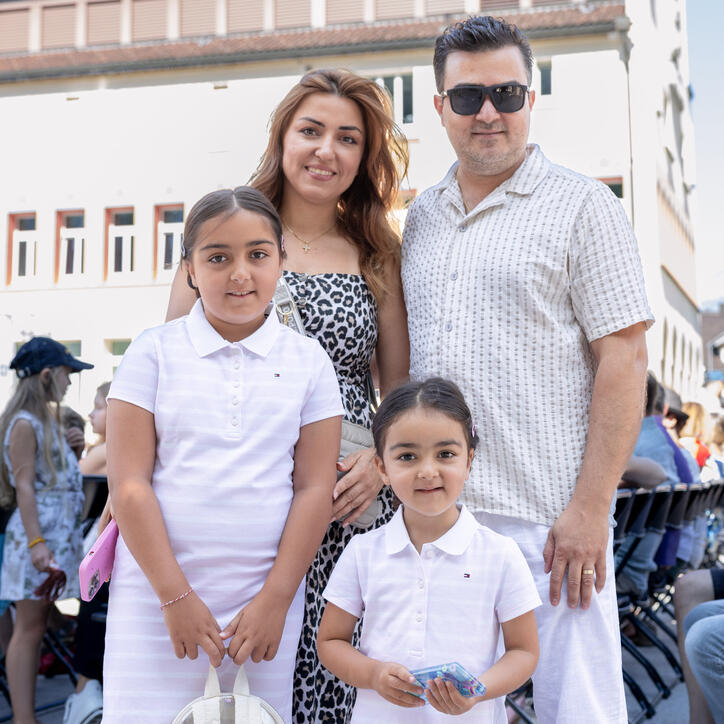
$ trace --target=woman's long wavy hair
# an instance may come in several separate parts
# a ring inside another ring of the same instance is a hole
[[[63,435],[60,416],[59,391],[55,377],[57,368],[51,368],[47,380],[43,380],[40,373],[18,380],[14,392],[0,416],[0,443],[4,451],[0,458],[0,507],[7,508],[15,505],[15,490],[10,483],[10,471],[5,463],[4,442],[8,427],[16,413],[21,410],[29,412],[40,421],[43,427],[43,447],[41,451],[46,464],[55,479],[55,471],[52,459],[52,448],[55,434]],[[61,456],[63,463],[65,459]]]
[[[387,273],[399,265],[400,247],[399,235],[391,215],[401,181],[407,173],[409,158],[406,138],[394,122],[390,100],[386,91],[373,81],[345,70],[323,69],[309,72],[291,89],[272,114],[269,125],[269,142],[258,167],[248,183],[267,196],[277,209],[281,209],[284,187],[284,177],[282,167],[283,139],[295,113],[305,98],[313,93],[329,93],[354,101],[362,113],[365,129],[365,146],[357,176],[338,201],[338,220],[345,234],[359,249],[361,270],[369,287],[378,303],[383,299],[388,288]]]

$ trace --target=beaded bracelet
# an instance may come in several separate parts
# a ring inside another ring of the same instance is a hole
[[[27,548],[30,549],[34,547],[36,545],[40,543],[45,543],[46,539],[41,536],[39,536],[34,539],[28,543]]]
[[[183,599],[189,595],[193,592],[193,588],[190,587],[189,589],[175,598],[159,605],[161,610]]]

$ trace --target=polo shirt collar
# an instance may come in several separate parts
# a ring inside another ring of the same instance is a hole
[[[525,159],[511,177],[503,182],[478,204],[476,208],[467,213],[468,217],[486,208],[503,203],[507,193],[513,193],[519,195],[530,195],[547,175],[551,165],[537,144],[528,144]],[[443,179],[436,185],[432,187],[455,206],[466,216],[464,204],[456,175],[458,164],[457,160],[451,167]]]
[[[450,555],[461,555],[467,550],[479,525],[472,514],[465,506],[461,505],[459,518],[451,529],[438,539],[425,545],[432,545]],[[385,543],[387,553],[391,555],[400,552],[409,545],[414,548],[406,528],[403,517],[403,506],[400,506],[385,528]]]
[[[276,313],[269,313],[263,325],[249,336],[235,343],[230,342],[222,337],[209,322],[204,313],[202,302],[199,298],[195,303],[186,319],[186,326],[192,346],[200,357],[206,357],[221,349],[227,347],[240,346],[261,357],[267,357],[279,333],[280,324]]]

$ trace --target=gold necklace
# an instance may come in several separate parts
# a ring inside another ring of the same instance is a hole
[[[311,252],[311,244],[323,237],[334,229],[337,225],[337,221],[335,218],[335,222],[327,229],[315,237],[309,240],[305,240],[286,222],[284,222],[284,226],[303,244],[302,248],[304,253],[307,254]]]

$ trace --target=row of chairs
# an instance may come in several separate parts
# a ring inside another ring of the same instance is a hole
[[[614,548],[620,546],[625,539],[634,539],[616,565],[616,575],[622,572],[647,531],[676,531],[692,523],[701,515],[709,516],[713,520],[724,502],[724,480],[708,483],[662,485],[653,490],[638,490],[620,489],[617,494],[615,518],[617,523],[614,533]],[[640,635],[661,653],[679,680],[684,681],[682,669],[676,651],[677,633],[663,617],[664,612],[673,620],[675,615],[671,605],[676,572],[675,567],[671,575],[662,578],[650,588],[648,596],[642,599],[632,593],[619,595],[619,617],[622,623],[628,621]],[[638,716],[629,714],[631,721],[654,717],[657,701],[670,697],[671,689],[658,669],[634,642],[622,632],[621,637],[622,646],[641,666],[657,692],[656,697],[647,696],[640,684],[628,670],[623,670],[624,681],[641,708]],[[714,563],[716,551],[709,551],[709,565]],[[662,635],[672,640],[673,646],[662,639]]]

